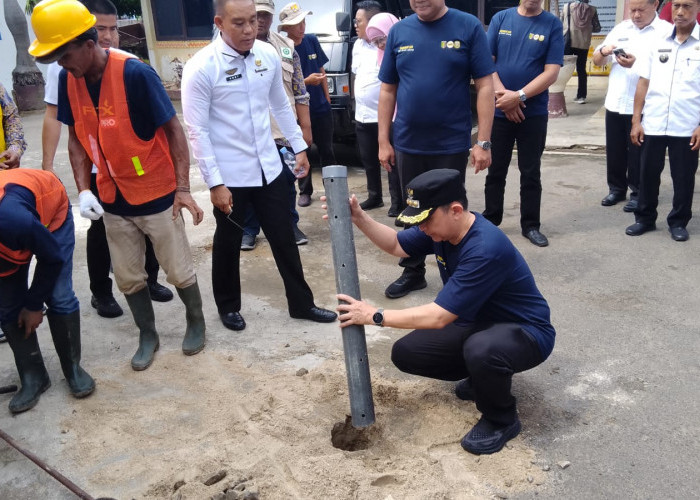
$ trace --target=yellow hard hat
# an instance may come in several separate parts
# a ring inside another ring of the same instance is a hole
[[[88,30],[96,24],[96,18],[79,0],[43,0],[34,7],[31,17],[31,22],[36,38],[29,47],[28,52],[35,57],[44,57]]]

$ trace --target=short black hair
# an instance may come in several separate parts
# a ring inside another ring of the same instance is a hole
[[[107,15],[112,15],[117,16],[118,12],[116,6],[109,0],[80,0],[92,14]]]
[[[378,1],[374,0],[364,0],[356,3],[356,10],[364,10],[367,14],[368,20],[376,14],[382,12],[382,5]]]
[[[75,38],[73,41],[82,43],[91,40],[97,44],[98,39],[98,35],[97,31],[95,27],[92,27],[86,31]]]
[[[440,206],[439,208],[445,212],[447,212],[452,203],[456,202],[460,204],[466,212],[467,209],[468,211],[468,200],[466,196],[466,195],[461,199],[455,200],[451,203]]]

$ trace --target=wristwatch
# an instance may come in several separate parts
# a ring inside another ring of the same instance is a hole
[[[491,142],[486,140],[484,141],[477,140],[476,143],[476,145],[480,147],[484,150],[487,151],[491,149],[492,144]]]
[[[526,101],[527,97],[524,91],[522,89],[518,91],[519,98],[522,102]]]
[[[376,326],[383,326],[384,322],[384,313],[383,315],[384,309],[380,308],[373,314],[372,319],[373,321]]]

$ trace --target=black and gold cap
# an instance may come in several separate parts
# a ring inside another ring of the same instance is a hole
[[[466,191],[459,172],[453,169],[436,169],[421,174],[410,181],[406,188],[407,194],[406,207],[397,219],[405,225],[410,226],[421,224],[429,218],[436,208],[466,198]]]

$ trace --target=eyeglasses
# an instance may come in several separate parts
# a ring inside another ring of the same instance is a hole
[[[387,36],[383,36],[381,37],[380,37],[373,39],[370,43],[375,46],[378,46],[386,43],[387,39]]]
[[[358,19],[353,19],[353,25],[356,26],[358,25]]]

